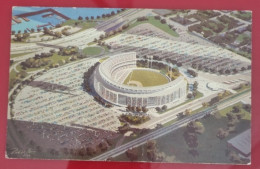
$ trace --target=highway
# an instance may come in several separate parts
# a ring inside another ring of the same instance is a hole
[[[150,133],[136,139],[120,146],[104,153],[91,159],[91,160],[96,161],[103,161],[110,157],[113,157],[123,153],[130,148],[138,146],[144,144],[149,140],[158,138],[171,132],[181,127],[187,123],[201,118],[207,114],[211,113],[217,110],[217,106],[223,108],[228,106],[235,102],[237,102],[238,98],[240,101],[242,96],[242,98],[247,97],[249,97],[251,93],[249,91],[245,91],[241,93],[231,97],[218,103],[217,105],[213,106],[210,107],[200,112],[184,118],[180,120],[169,126],[158,129]]]
[[[191,121],[202,118],[204,116],[209,113],[213,112],[215,109],[215,107],[211,107],[203,111],[184,118],[169,126],[158,129],[152,132],[134,140],[120,146],[114,149],[104,153],[98,156],[91,159],[92,160],[97,161],[101,161],[105,160],[110,157],[118,155],[126,151],[127,149],[138,146],[143,144],[149,140],[158,138],[175,130],[179,128],[185,124]]]

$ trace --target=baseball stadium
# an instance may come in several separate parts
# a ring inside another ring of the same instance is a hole
[[[153,107],[160,106],[171,103],[180,103],[184,101],[186,97],[186,92],[187,82],[181,74],[173,79],[169,75],[161,73],[160,70],[149,68],[137,67],[137,60],[135,52],[125,53],[119,54],[112,56],[101,63],[96,69],[94,75],[94,88],[97,94],[105,100],[113,104],[120,106],[140,106]]]

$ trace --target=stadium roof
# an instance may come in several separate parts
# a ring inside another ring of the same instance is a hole
[[[249,155],[251,152],[251,128],[247,130],[236,136],[229,140],[228,139],[228,143],[232,145],[235,149],[239,150],[242,154],[247,155]]]

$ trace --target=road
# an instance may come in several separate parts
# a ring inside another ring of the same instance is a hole
[[[203,111],[200,112],[184,118],[180,120],[169,126],[158,129],[150,133],[136,139],[120,146],[115,148],[100,155],[91,159],[91,160],[96,161],[103,161],[110,157],[113,157],[123,153],[127,150],[133,147],[135,147],[141,145],[145,143],[149,140],[158,138],[175,130],[176,130],[184,125],[189,122],[201,118],[207,114],[214,112],[217,108],[214,106],[212,106]],[[250,92],[247,92],[239,94],[237,96],[222,102],[217,106],[222,108],[224,108],[231,105],[235,102],[236,102],[242,98],[247,97],[251,94]]]

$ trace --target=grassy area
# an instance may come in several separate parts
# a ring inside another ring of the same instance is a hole
[[[123,84],[130,85],[132,85],[127,83],[130,81],[136,81],[141,83],[143,87],[145,87],[161,85],[168,83],[168,79],[166,77],[159,73],[153,71],[143,70],[133,70],[128,76],[125,80]]]
[[[165,126],[163,127],[169,126],[174,123],[179,119],[176,118],[162,125]]]
[[[31,53],[33,52],[26,52],[28,53],[23,53],[15,54],[11,54],[10,57],[13,58],[23,56]]]
[[[243,42],[245,38],[252,38],[250,36],[244,33],[243,34],[239,34],[236,40],[240,42]]]
[[[151,16],[147,18],[149,19],[145,21],[138,21],[132,22],[131,20],[130,25],[127,29],[126,29],[121,32],[120,34],[126,32],[127,31],[136,26],[141,25],[139,24],[149,23],[165,32],[171,35],[171,36],[178,37],[179,37],[178,33],[171,29],[169,27],[167,24],[162,24],[159,20],[153,19],[155,18]],[[102,40],[106,40],[114,37],[118,35],[119,35],[119,33],[117,33],[113,35],[105,38]],[[88,43],[88,45],[92,45],[97,43],[95,42],[92,42]]]
[[[234,106],[238,106],[240,108],[240,112],[246,115],[241,119],[247,120],[251,120],[251,113],[247,111],[244,109],[243,110],[243,106],[242,108],[243,104],[244,103],[240,102],[238,103],[237,103],[228,107],[225,108],[219,111],[220,115],[224,117],[225,117],[228,112],[232,111],[232,109]]]
[[[14,79],[16,77],[17,73],[13,70],[9,73],[9,80]]]
[[[87,47],[83,49],[83,53],[87,55],[97,55],[101,53],[102,52],[102,48],[100,47]]]
[[[70,56],[63,56],[59,55],[56,53],[54,53],[53,56],[52,56],[46,59],[49,61],[49,64],[45,66],[43,66],[36,68],[28,68],[24,71],[28,72],[35,71],[40,69],[44,69],[48,67],[52,64],[57,64],[61,61],[64,60],[68,60]],[[22,66],[20,64],[15,68],[19,71],[23,70],[22,69]]]
[[[236,12],[232,12],[231,15],[238,18],[246,21],[250,21],[252,17],[252,13],[250,12],[242,11],[238,11]]]
[[[203,96],[203,93],[202,93],[198,91],[197,90],[197,95],[193,98],[186,101],[178,105],[168,109],[166,111],[158,112],[156,113],[161,114],[162,114],[169,111],[174,109],[178,107],[188,103],[199,98]]]
[[[99,60],[100,64],[101,63],[110,57],[105,57]]]
[[[73,20],[71,19],[66,21],[61,25],[64,26],[75,26],[77,25],[75,25],[76,21],[78,24],[77,26],[79,27],[83,28],[77,32],[79,32],[85,30],[89,28],[92,28],[96,26],[97,24],[96,22],[92,21],[80,20],[82,21],[77,20]]]
[[[166,24],[162,24],[158,19],[157,21],[154,17],[150,16],[147,21],[137,21],[130,25],[127,30],[128,30],[138,25],[145,23],[149,23],[165,32],[175,37],[178,37],[179,35],[174,30],[170,29],[168,25]]]
[[[198,163],[231,163],[231,162],[226,154],[227,140],[232,138],[244,131],[250,128],[250,121],[243,119],[236,125],[237,132],[231,133],[228,137],[223,139],[224,140],[219,140],[216,136],[217,132],[219,128],[225,128],[227,124],[227,117],[216,118],[212,116],[204,119],[200,119],[200,122],[204,125],[205,129],[204,133],[198,136],[198,145],[197,149],[199,156],[194,157],[189,153],[189,149],[184,139],[183,134],[187,128],[182,127],[168,134],[156,139],[158,151],[164,153],[166,157],[164,160],[166,162],[177,162]],[[147,161],[146,152],[146,145],[142,145],[138,147],[139,156],[138,161]],[[113,161],[128,161],[128,159],[124,153],[114,158]]]

